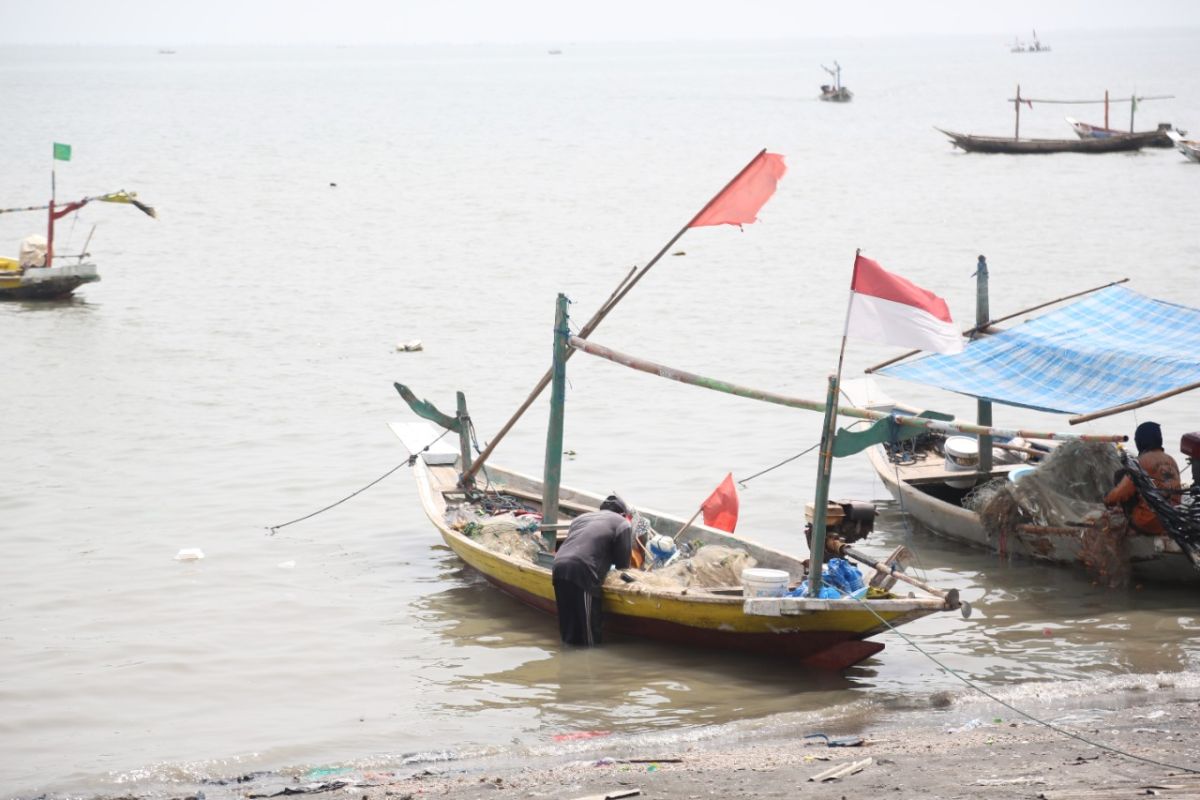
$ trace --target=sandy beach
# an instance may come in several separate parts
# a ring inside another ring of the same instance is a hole
[[[435,797],[467,800],[504,797],[603,798],[637,797],[688,800],[712,797],[783,797],[798,794],[815,798],[1043,798],[1050,800],[1152,796],[1200,799],[1200,699],[1193,690],[1181,691],[1167,679],[1139,690],[1074,700],[1055,709],[1038,709],[1070,736],[991,704],[974,704],[965,723],[961,713],[944,708],[890,714],[863,724],[824,731],[831,739],[859,745],[829,746],[824,740],[780,733],[684,745],[679,752],[631,756],[613,742],[614,750],[581,760],[578,753],[528,762],[483,761],[422,768],[415,772],[372,770],[301,776],[253,775],[205,787],[206,796],[257,798],[302,794],[370,799]],[[846,769],[840,776],[823,778],[839,768]]]

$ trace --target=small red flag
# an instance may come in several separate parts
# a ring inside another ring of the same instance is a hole
[[[701,506],[705,525],[727,531],[731,533],[735,530],[738,518],[739,502],[734,482],[731,472],[717,488]]]
[[[689,224],[689,228],[727,224],[739,226],[757,221],[757,213],[774,193],[778,182],[786,172],[783,155],[763,152],[753,161],[716,197]]]

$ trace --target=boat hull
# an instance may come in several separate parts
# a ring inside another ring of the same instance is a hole
[[[1081,122],[1068,117],[1067,121],[1081,140],[1104,139],[1116,137],[1141,137],[1144,141],[1144,147],[1157,148],[1169,148],[1175,145],[1168,132],[1174,129],[1171,125],[1165,123],[1154,131],[1131,132],[1096,126]]]
[[[32,268],[24,270],[0,270],[0,299],[22,300],[33,299],[55,299],[70,296],[79,286],[101,280],[94,265],[85,263],[44,268]]]
[[[938,130],[950,138],[953,144],[966,152],[992,154],[1048,154],[1069,152],[1090,154],[1136,151],[1146,146],[1145,139],[1135,134],[1091,139],[1019,139],[1004,137],[978,136],[958,133],[938,128]]]
[[[1006,531],[998,538],[992,536],[982,523],[978,514],[949,499],[956,493],[939,484],[929,474],[919,475],[914,467],[898,466],[891,463],[883,446],[877,445],[867,448],[870,463],[885,486],[904,512],[930,532],[941,537],[1000,554],[1059,566],[1080,567],[1084,565],[1083,529],[1069,533],[1035,533]],[[1134,579],[1147,582],[1200,583],[1200,573],[1184,554],[1162,549],[1165,542],[1157,537],[1130,538],[1130,568]],[[1020,465],[997,467],[997,475]]]

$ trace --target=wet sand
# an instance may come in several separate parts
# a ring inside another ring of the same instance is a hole
[[[1200,798],[1200,697],[1165,686],[1120,697],[1093,698],[1056,713],[1059,728],[1129,755],[1102,749],[990,704],[975,705],[968,721],[947,725],[963,716],[936,710],[900,713],[847,728],[823,731],[831,737],[862,738],[861,746],[830,747],[820,740],[806,740],[800,733],[683,745],[680,752],[656,753],[657,761],[615,752],[582,759],[578,754],[544,758],[536,764],[490,763],[423,768],[416,774],[375,770],[324,777],[318,780],[264,776],[236,787],[235,796],[258,797],[303,793],[383,800],[387,798],[443,797],[458,800],[505,797],[599,798],[629,796],[691,800],[713,797],[907,798],[1045,798],[1049,800],[1149,796]],[[854,772],[828,781],[818,780],[821,773],[860,761]]]

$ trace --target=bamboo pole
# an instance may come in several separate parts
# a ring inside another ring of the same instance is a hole
[[[650,261],[630,278],[624,279],[610,297],[583,327],[579,333],[585,338],[599,325],[608,314],[632,289],[690,227],[702,215],[713,205],[720,196],[767,152],[765,147],[749,162],[684,225]],[[525,400],[500,430],[490,441],[473,465],[460,476],[460,484],[468,484],[483,465],[499,443],[550,382],[552,370],[548,369]],[[568,350],[566,357],[570,358],[574,351]]]
[[[1075,416],[1068,419],[1068,423],[1072,425],[1143,407],[1185,392],[1200,388],[1200,382],[1195,382],[1184,386],[1134,401],[1097,411]]]
[[[569,336],[568,321],[568,298],[560,292],[556,304],[552,366],[552,383],[550,411],[546,441],[543,481],[542,516],[543,525],[555,525],[558,521],[559,492],[561,480],[565,394],[565,375],[566,359],[569,349],[567,342]],[[543,534],[550,553],[555,551],[555,535],[553,531]]]
[[[969,336],[984,331],[993,325],[1039,310],[1043,308],[1117,285],[1127,283],[1130,278],[1124,278],[1103,285],[1048,301],[1039,304],[975,326],[963,331],[964,336]],[[864,369],[864,373],[869,374],[897,362],[922,352],[921,350],[912,350]]]
[[[791,397],[768,391],[752,388],[662,365],[623,353],[573,335],[568,342],[573,348],[633,369],[679,382],[750,399],[804,410],[824,411],[825,402]],[[837,414],[861,419],[876,420],[893,417],[899,425],[916,427],[946,433],[990,434],[995,437],[1052,440],[1075,440],[1099,442],[1128,442],[1128,435],[1077,434],[988,427],[968,423],[950,422],[915,416],[894,414],[851,406],[838,406]]]

